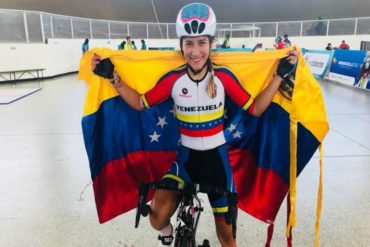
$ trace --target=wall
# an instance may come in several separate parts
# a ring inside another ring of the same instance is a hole
[[[301,48],[304,48],[314,50],[322,50],[326,48],[327,43],[332,43],[332,47],[338,47],[343,39],[350,45],[351,50],[359,50],[361,41],[370,41],[370,35],[347,35],[345,36],[315,36],[293,37],[289,37],[290,41],[295,44]],[[239,38],[231,38],[231,47],[241,48],[243,43],[247,47],[252,48],[258,43],[263,43],[263,48],[273,48],[274,38],[269,37],[267,38],[245,38],[247,39]],[[222,40],[218,41],[222,43]]]
[[[2,60],[0,64],[0,72],[3,71],[28,69],[37,68],[45,68],[44,75],[45,77],[49,77],[70,72],[75,72],[78,70],[80,57],[82,53],[81,48],[83,41],[85,40],[81,39],[70,40],[72,39],[50,39],[47,44],[0,44],[0,52]],[[95,47],[104,47],[113,49],[117,49],[118,45],[122,40],[90,40],[90,48]],[[179,40],[162,40],[150,40],[148,45],[152,47],[161,47],[166,46],[175,47]],[[23,78],[29,78],[31,77],[25,74]],[[140,40],[135,41],[137,42],[140,48]],[[0,78],[1,82],[5,79]]]
[[[77,71],[81,54],[81,46],[84,40],[80,39],[71,40],[71,39],[52,39],[46,44],[0,44],[0,52],[2,60],[0,64],[0,71],[39,68],[45,68],[44,76],[48,77],[71,72]],[[293,44],[297,44],[300,48],[323,50],[327,43],[331,42],[334,46],[338,46],[343,38],[345,39],[351,47],[351,49],[359,49],[361,41],[370,41],[370,35],[357,36],[351,35],[349,36],[328,36],[306,37],[289,37]],[[274,40],[273,38],[250,38],[246,39],[240,38],[231,38],[231,46],[235,48],[239,48],[244,44],[248,47],[252,48],[257,43],[263,43],[263,49],[267,48],[271,48]],[[147,47],[172,47],[179,48],[179,39],[171,40],[147,40]],[[113,49],[117,49],[118,44],[123,40],[90,40],[90,48],[95,47],[105,47]],[[138,47],[140,47],[140,40],[134,40]],[[222,38],[215,42],[222,43]]]

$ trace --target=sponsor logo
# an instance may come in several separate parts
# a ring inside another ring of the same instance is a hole
[[[320,76],[324,74],[326,69],[329,62],[330,57],[329,54],[319,53],[311,52],[307,52],[304,57],[312,73],[318,76]]]
[[[310,67],[314,67],[323,68],[325,64],[323,62],[315,61],[310,61],[309,64]]]
[[[359,68],[358,63],[355,63],[343,61],[338,61],[338,65],[340,65],[344,67],[352,67],[357,68],[358,66]]]
[[[223,104],[222,102],[218,102],[220,103],[218,104],[199,106],[184,106],[176,105],[176,110],[178,110],[182,112],[194,112],[209,111],[216,110],[220,108]]]
[[[186,88],[182,88],[181,93],[178,95],[181,97],[187,98],[191,98],[193,96],[189,95],[188,94],[188,89]]]

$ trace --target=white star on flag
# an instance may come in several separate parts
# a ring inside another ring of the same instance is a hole
[[[162,126],[160,127],[163,128],[165,124],[169,124],[166,122],[166,117],[161,118],[160,116],[158,119],[158,121],[157,125],[158,125]]]
[[[151,137],[151,142],[155,142],[153,141],[159,142],[158,138],[162,135],[158,135],[156,132],[156,130],[153,135],[149,135],[150,139]]]
[[[234,138],[238,138],[241,139],[241,136],[242,132],[240,132],[237,130],[233,135]]]
[[[236,125],[232,124],[231,123],[229,128],[226,129],[231,132],[236,129]]]
[[[227,109],[225,107],[224,112],[223,118],[225,119],[228,119],[227,114]]]
[[[174,103],[172,110],[171,108],[170,113],[172,113],[175,118],[176,116],[176,108]]]

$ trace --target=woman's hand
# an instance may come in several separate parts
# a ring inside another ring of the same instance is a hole
[[[101,57],[99,55],[95,54],[94,55],[92,58],[91,63],[92,72],[94,70],[96,66],[100,63],[101,59]]]
[[[298,61],[298,53],[295,49],[293,50],[292,50],[288,52],[288,56],[287,59],[290,64],[296,64]]]
[[[285,79],[291,75],[295,75],[296,65],[298,61],[298,52],[295,50],[291,50],[293,51],[289,51],[288,56],[281,59],[280,58],[279,64],[277,68],[277,75],[283,79]]]

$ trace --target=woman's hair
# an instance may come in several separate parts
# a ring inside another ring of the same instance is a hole
[[[214,71],[211,59],[210,60],[210,56],[207,61],[208,63],[208,70],[209,70],[211,74],[210,79],[207,86],[207,93],[210,98],[215,98],[217,94],[217,90],[216,86],[214,82]]]

